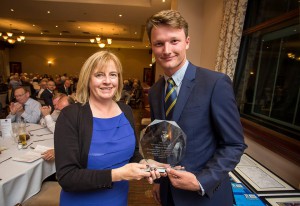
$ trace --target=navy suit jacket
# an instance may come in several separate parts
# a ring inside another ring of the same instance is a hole
[[[62,85],[56,89],[59,91],[57,92],[62,93],[67,95],[71,95],[71,91],[70,87],[66,89],[65,89],[64,85]]]
[[[172,120],[176,122],[187,135],[186,153],[182,160],[178,165],[184,166],[186,170],[194,174],[205,190],[205,195],[201,196],[198,192],[177,189],[172,186],[170,187],[175,205],[192,205],[211,206],[220,205],[225,206],[229,205],[232,206],[232,193],[231,186],[229,181],[228,172],[234,169],[246,147],[244,143],[243,132],[232,86],[231,81],[227,75],[202,68],[197,67],[189,63],[188,67],[185,73],[174,110]],[[153,85],[149,91],[149,100],[151,112],[151,119],[165,119],[164,101],[165,93],[165,81],[162,77]],[[169,181],[166,178],[161,180],[161,199],[164,206],[167,197],[168,187],[167,185]]]
[[[53,100],[52,101],[53,96],[53,92],[52,94],[48,89],[45,89],[42,93],[40,97],[44,100],[46,106],[51,106],[51,113],[54,109]]]

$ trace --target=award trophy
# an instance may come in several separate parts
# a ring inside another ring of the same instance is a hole
[[[147,126],[142,132],[140,143],[140,152],[145,159],[152,159],[158,162],[170,164],[171,168],[172,167],[176,166],[182,159],[185,153],[186,143],[186,135],[177,124],[177,123],[173,121],[161,120],[155,120]],[[164,173],[166,168],[158,167],[160,168],[155,168],[160,172]]]

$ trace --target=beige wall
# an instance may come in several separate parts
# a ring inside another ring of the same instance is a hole
[[[188,0],[190,1],[182,0],[172,0],[172,9],[178,10],[187,21],[189,25],[189,35],[191,40],[190,47],[187,52],[187,57],[193,64],[213,70],[215,66],[218,46],[219,35],[220,31],[223,12],[223,0]],[[156,81],[163,73],[161,68],[157,67],[156,74]]]
[[[187,52],[187,57],[193,64],[213,70],[215,66],[216,60],[221,23],[223,12],[223,0],[190,0],[188,4],[186,0],[178,0],[177,2],[178,10],[184,17],[189,23],[189,35],[191,39],[190,49]]]
[[[95,52],[99,51],[98,47],[66,46],[55,46],[18,44],[12,49],[10,49],[9,54],[10,61],[22,62],[22,71],[28,73],[33,72],[37,72],[41,74],[45,74],[45,73],[53,75],[66,73],[70,75],[78,74],[82,65],[89,56]],[[143,68],[148,67],[151,62],[151,54],[149,54],[149,50],[127,49],[109,49],[113,52],[119,57],[122,63],[124,71],[123,72],[124,78],[130,78],[128,77],[143,79]],[[49,67],[48,64],[48,60],[52,60],[53,65]]]

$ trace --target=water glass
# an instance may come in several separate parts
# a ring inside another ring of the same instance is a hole
[[[11,136],[16,144],[17,143],[19,142],[19,129],[18,124],[14,124],[14,122],[12,125]]]

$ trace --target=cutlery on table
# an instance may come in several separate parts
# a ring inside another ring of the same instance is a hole
[[[12,158],[13,157],[10,157],[0,162],[0,164]]]
[[[31,143],[23,147],[22,148],[22,149],[26,149],[31,145],[34,143]]]
[[[44,134],[36,134],[36,136],[40,136],[49,135],[53,133],[46,133]]]
[[[53,137],[51,138],[44,139],[38,140],[34,140],[33,142],[45,141],[48,140],[53,139]]]

